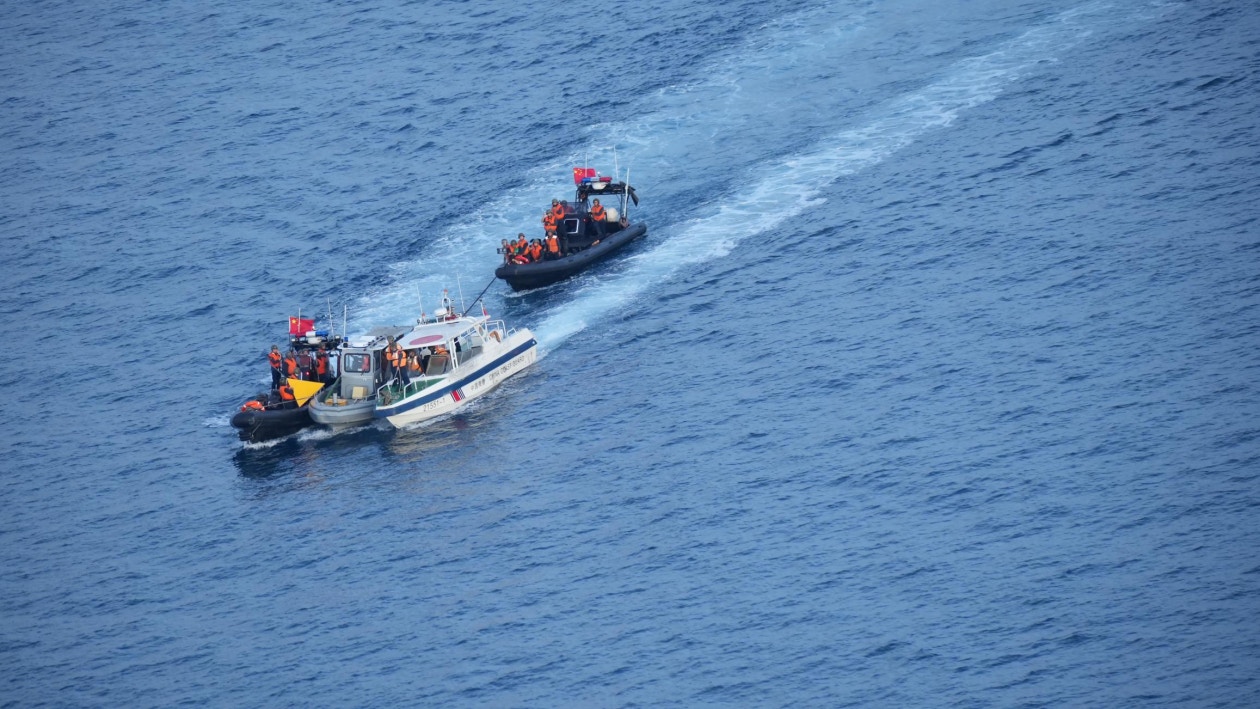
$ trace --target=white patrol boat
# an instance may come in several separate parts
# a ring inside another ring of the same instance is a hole
[[[447,414],[491,390],[509,377],[532,364],[537,359],[537,341],[528,329],[510,329],[500,320],[492,320],[482,307],[482,316],[459,315],[453,309],[449,298],[444,295],[441,306],[431,318],[422,316],[416,326],[382,351],[386,381],[377,391],[373,416],[399,427]],[[405,365],[399,367],[392,364],[400,359],[398,350],[405,356]]]

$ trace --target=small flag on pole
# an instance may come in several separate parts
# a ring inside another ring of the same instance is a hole
[[[583,167],[573,167],[573,176],[575,185],[580,185],[585,178],[594,178],[597,176],[597,172],[595,168]]]
[[[289,321],[289,335],[302,335],[314,328],[315,323],[314,319],[308,319],[290,316]]]

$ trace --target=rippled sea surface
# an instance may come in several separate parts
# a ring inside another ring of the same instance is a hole
[[[1257,706],[1260,693],[1260,5],[1222,0],[711,2],[664,0],[602,6],[524,2],[101,2],[8,3],[0,23],[0,310],[12,351],[1,373],[5,430],[0,467],[0,706]],[[614,260],[559,286],[516,295],[497,282],[485,296],[491,314],[537,333],[544,355],[534,367],[455,415],[411,430],[307,431],[272,444],[242,447],[227,420],[268,378],[263,352],[284,337],[287,316],[335,311],[352,332],[412,318],[446,286],[470,299],[490,281],[500,238],[537,228],[542,208],[571,189],[570,166],[629,171],[650,234]]]

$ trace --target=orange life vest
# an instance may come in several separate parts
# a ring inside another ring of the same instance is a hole
[[[286,384],[280,387],[279,392],[282,400],[287,401],[291,401],[295,400],[294,394],[292,388]]]
[[[320,350],[316,355],[316,373],[322,377],[328,373],[328,358],[326,353]]]
[[[564,203],[558,203],[552,207],[552,213],[554,217],[558,220],[564,217],[566,213],[566,209]]]
[[[286,376],[295,376],[297,371],[297,361],[295,357],[289,356],[285,356],[284,361],[286,372]]]
[[[392,347],[385,350],[386,359],[395,367],[400,368],[406,367],[408,359],[406,351],[400,348],[394,348]]]
[[[513,246],[514,251],[512,252],[516,255],[523,254],[528,245],[528,241],[523,237],[520,237],[517,241]]]
[[[542,246],[538,243],[534,243],[530,248],[529,253],[530,257],[533,261],[537,261],[541,258],[542,252]]]
[[[554,233],[547,238],[547,251],[554,255],[558,255],[559,253],[558,239]]]
[[[271,368],[278,370],[281,366],[282,356],[279,352],[273,350],[267,354]]]
[[[265,410],[263,404],[257,400],[248,400],[245,404],[241,406],[240,411],[258,410]]]
[[[590,216],[597,221],[605,221],[606,216],[606,212],[601,204],[595,204],[590,211]]]

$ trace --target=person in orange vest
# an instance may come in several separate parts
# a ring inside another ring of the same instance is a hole
[[[316,352],[314,370],[316,380],[325,383],[329,383],[329,366],[328,355],[325,344],[321,344]]]
[[[531,245],[529,251],[529,255],[531,262],[539,262],[542,258],[543,248],[540,240],[535,239]]]
[[[282,407],[289,408],[288,404],[295,401],[295,395],[288,382],[287,376],[286,378],[282,378],[279,391]]]
[[[558,238],[554,233],[547,236],[546,245],[546,259],[551,260],[557,259],[561,257]]]
[[[395,340],[391,337],[390,342],[384,353],[384,357],[392,369],[401,379],[404,387],[410,384],[410,379],[407,366],[408,362],[407,352],[400,347]],[[390,373],[386,373],[387,379],[390,377]]]
[[[296,377],[298,370],[298,364],[295,351],[293,349],[289,349],[286,353],[283,361],[284,365],[284,377]]]
[[[259,411],[265,410],[265,406],[262,401],[265,397],[265,395],[261,395],[258,397],[250,400],[244,403],[240,408],[241,412],[254,410]]]
[[[277,345],[273,344],[270,351],[267,356],[270,364],[272,379],[272,388],[274,389],[279,387],[282,372],[281,368],[282,362],[282,356]]]
[[[503,256],[504,263],[511,263],[512,254],[513,248],[511,244],[508,240],[502,238],[500,247],[498,253],[502,254]]]
[[[542,217],[542,221],[546,235],[547,234],[557,233],[557,221],[555,215],[552,211],[546,211]]]
[[[551,212],[556,220],[557,224],[566,216],[566,205],[559,200],[553,198],[552,203]]]
[[[607,215],[605,208],[601,204],[598,198],[594,200],[589,213],[594,223],[597,233],[602,237],[604,233],[604,225]]]

